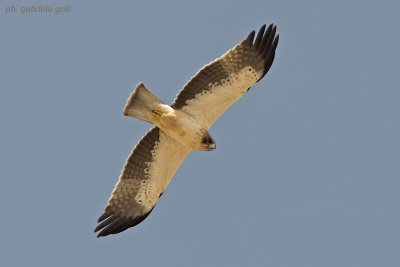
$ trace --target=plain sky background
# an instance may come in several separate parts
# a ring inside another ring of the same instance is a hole
[[[400,107],[400,18],[398,1],[151,1],[66,1],[0,0],[0,163],[0,266],[277,266],[396,266],[400,266],[400,127],[399,123]],[[218,148],[211,152],[194,152],[187,158],[153,212],[143,223],[118,235],[97,239],[93,231],[118,178],[123,165],[132,148],[151,126],[143,122],[123,117],[122,110],[136,83],[143,81],[166,103],[171,103],[178,91],[197,70],[244,39],[250,31],[264,24],[276,23],[280,39],[274,64],[266,77],[218,120],[211,130]],[[12,5],[18,8],[31,5],[71,5],[71,12],[63,14],[5,14],[6,7]]]

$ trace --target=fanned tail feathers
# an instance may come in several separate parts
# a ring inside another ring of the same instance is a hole
[[[123,112],[124,115],[140,119],[154,124],[153,119],[154,113],[153,115],[153,110],[157,110],[160,104],[165,104],[161,100],[156,97],[143,83],[139,83],[128,99],[128,100]]]

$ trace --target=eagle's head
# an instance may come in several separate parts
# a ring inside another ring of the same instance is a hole
[[[214,138],[208,133],[206,133],[202,140],[202,143],[206,151],[207,150],[209,151],[214,149],[216,148],[216,144]]]

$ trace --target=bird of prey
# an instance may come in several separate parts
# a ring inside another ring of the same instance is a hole
[[[256,31],[252,31],[247,38],[220,57],[205,66],[196,73],[178,94],[171,106],[165,104],[154,95],[143,83],[139,83],[129,98],[123,112],[124,115],[140,119],[155,125],[137,144],[126,161],[121,174],[109,200],[104,212],[100,217],[95,232],[99,232],[98,237],[119,233],[142,222],[152,211],[159,198],[163,194],[179,166],[192,150],[208,151],[216,148],[215,142],[208,130],[223,112],[243,96],[252,86],[266,75],[273,62],[279,37],[276,33],[276,26],[271,24],[268,28],[263,24],[255,38]]]

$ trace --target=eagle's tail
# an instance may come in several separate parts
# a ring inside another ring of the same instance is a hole
[[[127,103],[124,109],[123,113],[125,116],[129,116],[144,120],[154,124],[153,120],[154,116],[154,111],[158,109],[159,105],[164,103],[155,96],[143,83],[139,83],[128,99]]]

